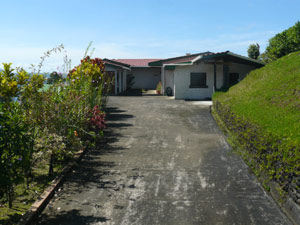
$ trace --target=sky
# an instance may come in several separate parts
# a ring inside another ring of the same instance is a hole
[[[66,54],[72,61],[72,66],[78,65],[86,50],[88,44],[92,41],[93,57],[116,59],[121,58],[163,58],[180,56],[189,53],[197,53],[207,51],[216,52],[229,51],[246,56],[249,45],[253,43],[259,43],[262,53],[265,49],[269,39],[278,33],[294,25],[300,18],[300,0],[292,0],[197,0],[91,0],[87,1],[81,0],[0,0],[1,9],[0,18],[0,62],[9,62],[13,63],[13,67],[22,67],[28,70],[31,64],[38,65],[45,52],[61,44],[65,47],[64,52],[53,54],[45,60],[42,71],[49,72],[62,70],[63,58]]]

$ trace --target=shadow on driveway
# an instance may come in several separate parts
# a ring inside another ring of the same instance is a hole
[[[57,215],[54,217],[47,217],[47,216],[43,218],[43,225],[49,225],[54,224],[58,225],[61,224],[87,224],[100,222],[102,223],[110,220],[105,217],[104,217],[85,216],[81,214],[81,210],[73,209],[74,210],[65,211],[61,211],[59,215]],[[68,221],[67,223],[65,222]]]

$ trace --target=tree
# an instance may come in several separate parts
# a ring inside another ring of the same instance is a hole
[[[295,25],[282,32],[277,34],[269,40],[269,44],[266,49],[265,53],[265,57],[268,63],[269,62],[275,60],[292,52],[300,50],[300,22],[298,21]]]
[[[63,76],[60,74],[54,71],[54,72],[51,73],[50,76],[47,81],[48,84],[53,84],[59,82],[61,80],[63,80]]]
[[[248,51],[248,57],[255,59],[259,59],[258,58],[260,54],[260,47],[258,43],[254,44],[251,44],[248,48],[247,53]]]

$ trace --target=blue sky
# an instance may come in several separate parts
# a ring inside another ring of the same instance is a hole
[[[53,0],[49,1],[37,0],[0,0],[1,9],[0,18],[0,62],[11,62],[16,66],[20,66],[28,69],[31,63],[37,65],[44,52],[62,43],[65,47],[66,52],[53,55],[45,61],[43,71],[50,71],[55,70],[63,64],[63,57],[66,53],[72,60],[72,66],[77,65],[82,57],[89,42],[93,41],[94,52],[92,57],[111,58],[162,58],[206,51],[211,51],[215,52],[228,50],[246,56],[248,46],[252,43],[259,43],[263,52],[269,38],[295,24],[300,18],[300,0],[249,0],[245,1],[237,0],[197,0],[188,0],[182,1],[172,0],[111,0],[107,1],[97,0]]]

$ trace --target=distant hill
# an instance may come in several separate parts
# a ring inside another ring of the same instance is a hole
[[[216,117],[221,125],[226,128],[230,138],[235,145],[239,148],[246,149],[244,155],[249,164],[258,174],[261,172],[268,175],[271,180],[274,180],[281,185],[282,189],[286,192],[299,204],[298,196],[300,196],[300,52],[294,52],[273,62],[268,64],[263,68],[252,71],[245,79],[225,93],[217,92],[213,98],[214,103],[213,107]]]

